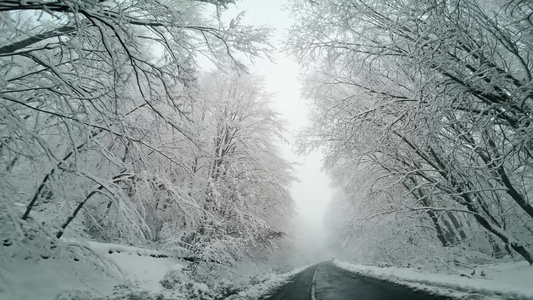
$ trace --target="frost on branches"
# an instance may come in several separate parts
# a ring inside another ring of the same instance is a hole
[[[286,191],[293,179],[290,165],[281,158],[276,146],[282,139],[283,127],[278,117],[268,105],[268,97],[258,80],[242,75],[246,60],[270,56],[269,28],[241,26],[238,20],[226,25],[219,17],[233,1],[44,1],[1,1],[0,6],[0,167],[0,224],[3,247],[1,261],[18,253],[28,258],[65,256],[64,248],[73,248],[61,242],[65,237],[181,251],[194,268],[209,267],[230,268],[239,260],[266,258],[284,235],[282,230],[292,210],[292,200]],[[215,65],[228,71],[204,76],[205,80],[198,80],[197,56],[207,57]],[[208,18],[205,10],[212,10],[214,17]]]
[[[531,5],[523,1],[340,1],[336,0],[316,1],[294,1],[294,12],[298,20],[292,29],[289,41],[291,51],[307,68],[305,95],[314,106],[314,123],[306,133],[301,146],[306,149],[321,147],[327,155],[325,165],[344,192],[336,200],[332,213],[344,215],[345,222],[338,222],[333,226],[343,231],[338,237],[338,247],[350,257],[360,255],[369,261],[406,264],[410,261],[426,266],[428,260],[435,267],[476,264],[511,255],[533,263],[533,207],[532,203],[533,147],[532,45]],[[313,58],[317,63],[307,64]]]

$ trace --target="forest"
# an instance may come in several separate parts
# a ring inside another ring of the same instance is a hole
[[[370,262],[380,261],[395,265],[422,264],[438,269],[486,262],[509,255],[518,256],[532,264],[533,239],[532,172],[533,122],[532,58],[533,42],[532,3],[528,1],[345,1],[328,0],[324,1],[296,1],[296,25],[292,28],[288,47],[301,63],[307,62],[303,95],[310,100],[313,110],[312,124],[301,136],[302,151],[319,148],[325,153],[324,165],[340,190],[330,207],[329,219],[338,249],[346,255],[362,257]]]
[[[318,151],[323,155],[323,169],[331,178],[336,191],[324,215],[327,252],[316,256],[317,261],[331,255],[346,261],[456,273],[459,269],[508,260],[533,262],[533,103],[533,2],[528,0],[482,1],[452,0],[289,0],[287,8],[293,21],[279,50],[272,42],[275,27],[249,24],[242,12],[230,20],[224,14],[238,3],[232,0],[0,0],[0,282],[15,261],[82,261],[109,274],[119,267],[110,263],[88,242],[108,245],[104,253],[147,249],[152,257],[173,257],[184,263],[183,272],[170,272],[160,284],[196,299],[224,299],[220,294],[238,294],[238,289],[219,280],[241,278],[257,283],[258,273],[288,271],[300,264],[294,241],[294,218],[298,214],[290,188],[298,181],[294,163],[281,153],[285,144],[296,143],[300,155]],[[265,86],[263,79],[249,70],[257,60],[272,60],[281,52],[293,58],[301,66],[301,96],[310,108],[309,125],[299,132],[296,141],[289,140],[285,121],[272,102],[274,96]],[[197,283],[205,284],[209,291],[199,292]]]
[[[267,57],[272,50],[267,41],[271,28],[240,25],[238,18],[226,25],[219,18],[229,1],[109,1],[44,1],[0,1],[0,71],[0,133],[0,234],[3,244],[1,261],[15,257],[48,259],[79,255],[88,250],[69,244],[72,239],[85,239],[175,252],[189,261],[192,276],[201,276],[205,268],[227,269],[245,260],[267,261],[278,248],[294,206],[288,188],[293,180],[291,164],[280,156],[277,144],[283,141],[284,123],[269,104],[270,95],[262,86],[261,80],[246,72],[246,62],[256,57]],[[219,71],[201,71],[199,64],[200,57],[212,63]]]

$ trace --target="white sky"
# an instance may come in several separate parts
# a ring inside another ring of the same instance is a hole
[[[296,168],[296,175],[300,181],[294,184],[291,193],[296,203],[298,215],[296,221],[300,236],[295,237],[305,244],[313,241],[317,242],[324,237],[325,233],[323,229],[323,217],[327,206],[333,194],[329,177],[321,171],[321,165],[322,155],[318,152],[305,156],[297,156],[288,145],[284,150],[285,156],[290,161],[300,163]],[[278,50],[274,55],[275,63],[265,60],[256,61],[255,65],[250,67],[251,72],[264,77],[266,91],[275,93],[274,101],[277,109],[287,121],[287,128],[290,134],[287,138],[292,141],[297,131],[308,124],[306,103],[300,98],[299,67],[294,60]],[[291,23],[288,11],[283,10],[283,6],[287,5],[287,0],[248,0],[237,2],[237,9],[233,8],[227,13],[227,17],[232,17],[242,11],[246,11],[242,23],[257,25],[268,25],[275,28],[276,32],[273,41],[276,48],[281,49],[285,39],[286,31]]]

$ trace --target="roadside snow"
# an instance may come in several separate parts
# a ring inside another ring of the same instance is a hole
[[[271,274],[265,277],[256,284],[252,285],[245,289],[241,291],[236,295],[233,295],[225,299],[228,300],[253,300],[258,299],[272,292],[277,288],[287,283],[294,276],[311,266],[312,265],[306,265],[308,266],[301,267],[286,273],[278,274]]]
[[[490,265],[486,265],[476,268],[475,274],[470,278],[457,275],[428,273],[423,271],[409,268],[389,267],[378,267],[352,264],[336,260],[335,259],[334,264],[343,269],[363,275],[372,277],[397,283],[443,295],[464,299],[507,299],[520,300],[533,299],[533,267],[526,262],[513,262]]]

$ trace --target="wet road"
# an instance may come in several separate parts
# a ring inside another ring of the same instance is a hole
[[[392,283],[358,275],[339,268],[329,262],[325,262],[317,265],[312,266],[297,275],[288,283],[277,290],[271,295],[262,299],[267,300],[356,300],[358,299],[365,300],[447,300],[452,298],[428,294],[421,291],[416,291],[400,285],[396,285]]]

